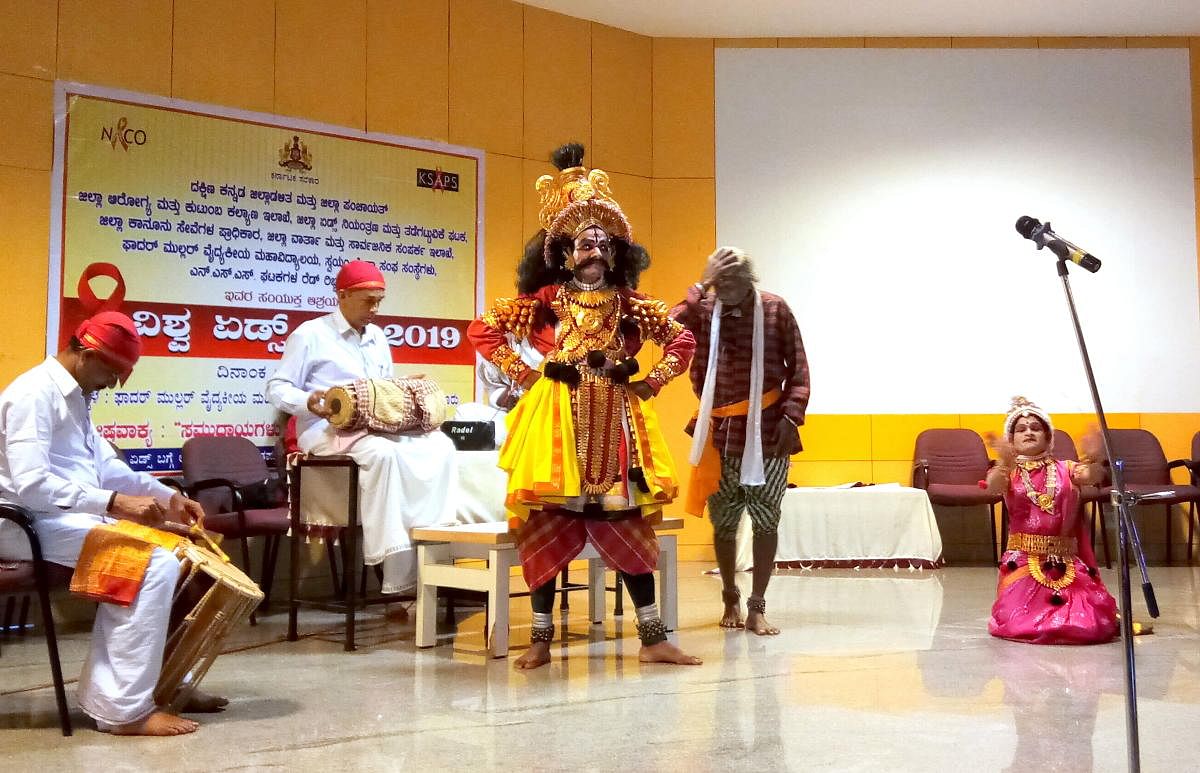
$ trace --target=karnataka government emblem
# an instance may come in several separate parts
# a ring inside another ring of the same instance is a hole
[[[312,156],[306,145],[300,141],[298,136],[293,136],[290,142],[285,142],[279,151],[279,166],[294,171],[312,171]]]

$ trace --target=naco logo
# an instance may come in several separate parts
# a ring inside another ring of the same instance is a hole
[[[102,127],[100,137],[102,141],[109,142],[114,150],[119,144],[127,153],[130,145],[143,146],[148,143],[148,136],[146,130],[129,127],[127,117],[121,117],[115,127]]]

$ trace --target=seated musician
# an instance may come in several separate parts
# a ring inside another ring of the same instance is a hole
[[[0,500],[30,510],[46,561],[73,567],[79,562],[88,564],[99,536],[133,524],[166,528],[170,522],[187,523],[203,516],[200,506],[145,473],[134,472],[122,462],[92,424],[88,407],[98,391],[126,381],[141,353],[141,342],[131,319],[119,312],[102,312],[80,324],[66,348],[16,378],[0,396]],[[162,711],[154,701],[180,563],[153,535],[179,540],[171,534],[133,526],[128,529],[146,537],[140,565],[129,560],[131,582],[109,595],[87,594],[90,598],[113,598],[98,604],[91,647],[79,680],[78,702],[102,731],[125,735],[176,735],[195,731],[197,722]],[[228,701],[195,693],[184,711],[216,711]],[[72,589],[82,580],[78,571]]]
[[[416,583],[416,558],[410,536],[411,528],[453,521],[454,512],[450,495],[457,477],[453,442],[440,431],[408,434],[367,434],[349,438],[335,430],[326,419],[334,412],[325,401],[326,390],[366,378],[389,378],[393,376],[392,352],[382,329],[373,323],[385,295],[384,276],[373,263],[354,260],[341,267],[335,282],[339,308],[331,313],[299,325],[289,337],[277,369],[266,384],[266,396],[273,406],[297,417],[298,444],[305,453],[322,454],[347,454],[359,465],[360,503],[364,560],[369,565],[383,564],[383,592],[396,594],[411,589]]]

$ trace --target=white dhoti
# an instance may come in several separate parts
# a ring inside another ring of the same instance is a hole
[[[108,603],[98,603],[90,650],[82,668],[76,698],[84,712],[97,721],[102,730],[142,720],[156,709],[153,696],[160,672],[174,592],[180,573],[180,561],[171,553],[161,548],[155,548],[140,590],[130,606],[124,607]],[[74,567],[88,531],[103,522],[99,516],[81,513],[37,514],[34,526],[41,542],[45,560]]]
[[[315,455],[346,454],[359,466],[359,506],[364,562],[369,565],[382,564],[384,593],[400,593],[415,587],[417,576],[416,558],[410,535],[413,528],[454,522],[455,510],[452,494],[457,483],[457,465],[454,444],[443,432],[435,431],[421,435],[393,435],[367,434],[357,439],[347,448],[346,439],[329,429],[308,452]],[[330,476],[312,474],[324,471],[318,468],[305,471],[305,480],[321,481],[314,485],[303,485],[301,507],[305,522],[334,525],[345,525],[345,490],[329,483]]]

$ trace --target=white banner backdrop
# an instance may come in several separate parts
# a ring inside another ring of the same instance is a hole
[[[1014,394],[1024,394],[1054,412],[1090,412],[1091,404],[1053,255],[1018,236],[1013,225],[1021,214],[1052,221],[1056,231],[1101,258],[1104,267],[1093,276],[1072,265],[1071,280],[1106,411],[1167,412],[1200,410],[1200,296],[1197,285],[1196,221],[1188,54],[1187,50],[999,50],[719,49],[716,53],[717,241],[742,247],[756,258],[763,287],[787,297],[800,323],[814,376],[813,413],[998,413]]]

